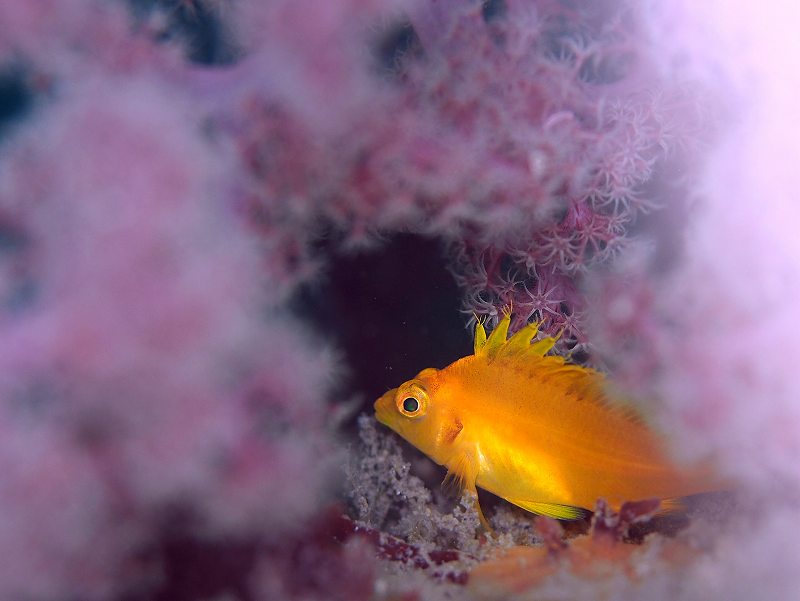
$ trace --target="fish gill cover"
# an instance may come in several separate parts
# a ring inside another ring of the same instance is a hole
[[[0,514],[0,599],[289,599],[488,598],[792,599],[800,589],[796,570],[800,423],[798,337],[797,134],[792,125],[800,83],[791,59],[799,55],[796,6],[777,0],[761,3],[510,0],[10,0],[0,4]],[[512,330],[539,320],[545,335],[561,334],[555,352],[605,371],[669,434],[677,460],[711,460],[740,491],[737,510],[716,507],[680,531],[648,521],[654,507],[632,503],[614,513],[600,501],[588,534],[495,503],[488,513],[495,535],[482,534],[470,506],[447,501],[431,483],[438,473],[365,418],[347,418],[421,368],[448,364],[455,345],[470,346],[467,331],[436,330],[439,324],[495,323],[505,307],[514,307]],[[418,348],[442,347],[439,365],[414,352],[378,386],[371,367]],[[342,280],[343,265],[362,266],[374,256],[368,276]],[[391,253],[420,248],[406,266]]]

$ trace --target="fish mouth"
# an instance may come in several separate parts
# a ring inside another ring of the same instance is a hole
[[[375,417],[378,422],[391,428],[389,420],[394,406],[394,398],[396,389],[394,389],[389,391],[376,400],[374,404]]]

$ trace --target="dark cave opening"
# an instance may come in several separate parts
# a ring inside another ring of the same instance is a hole
[[[447,262],[441,242],[409,233],[394,236],[376,250],[334,254],[321,280],[305,287],[295,299],[295,310],[342,351],[349,373],[345,373],[338,392],[343,400],[363,395],[363,404],[357,412],[371,411],[372,402],[380,395],[428,367],[441,368],[471,352],[471,335],[465,327],[465,317],[460,311],[460,292],[446,266]]]

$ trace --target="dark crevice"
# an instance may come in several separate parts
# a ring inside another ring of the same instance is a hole
[[[507,9],[505,0],[483,0],[482,9],[481,11],[484,21],[488,23],[500,19],[505,16]]]
[[[165,16],[167,24],[158,40],[163,43],[178,40],[185,45],[187,58],[193,63],[205,65],[223,65],[232,63],[239,55],[231,42],[224,22],[213,8],[213,4],[199,0],[128,0],[132,12],[138,20],[144,21],[152,16],[156,11]]]
[[[380,72],[392,76],[398,76],[402,74],[407,63],[410,59],[419,58],[422,54],[422,47],[416,32],[411,24],[407,22],[400,22],[386,29],[377,39],[374,46],[375,59]]]
[[[7,129],[15,122],[25,116],[30,109],[33,102],[33,95],[27,86],[23,69],[7,67],[0,70],[0,139],[5,134]]]
[[[344,354],[348,370],[340,392],[343,399],[356,395],[364,396],[364,410],[371,411],[371,404],[380,394],[412,377],[426,367],[440,368],[471,352],[471,336],[465,328],[465,317],[460,311],[460,292],[447,269],[441,245],[435,240],[413,235],[397,235],[379,249],[369,252],[335,255],[322,281],[304,288],[296,298],[294,305],[297,312],[337,345]]]

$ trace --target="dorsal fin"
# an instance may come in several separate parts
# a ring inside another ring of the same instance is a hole
[[[551,355],[545,356],[555,345],[557,338],[547,337],[531,342],[538,332],[540,323],[532,323],[525,326],[506,340],[511,318],[508,311],[487,338],[483,324],[479,321],[476,327],[475,342],[475,355],[485,357],[491,363],[508,361],[516,366],[533,370],[538,378],[557,379],[575,395],[613,412],[627,420],[634,423],[645,424],[644,419],[637,409],[624,401],[608,396],[606,379],[603,373],[590,368],[568,363],[563,357]]]
[[[476,326],[474,341],[474,354],[492,359],[507,356],[522,355],[542,357],[555,345],[557,338],[545,337],[531,344],[531,340],[537,335],[541,322],[536,322],[526,325],[513,335],[507,339],[511,318],[510,312],[506,312],[504,316],[498,323],[487,338],[485,327],[479,319]]]
[[[575,396],[605,409],[630,422],[642,425],[647,423],[638,409],[623,397],[619,397],[613,394],[613,388],[609,391],[609,384],[604,373],[598,371],[588,367],[567,363],[563,357],[557,356],[547,356],[531,360],[530,368],[535,371],[537,377],[541,379],[556,379]]]

